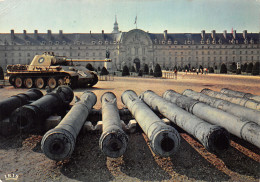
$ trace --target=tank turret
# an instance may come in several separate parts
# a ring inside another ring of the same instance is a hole
[[[98,79],[97,74],[93,71],[91,71],[86,68],[82,66],[74,66],[73,62],[111,62],[111,59],[97,60],[68,59],[68,58],[60,56],[55,56],[53,52],[46,52],[41,55],[35,55],[30,65],[7,65],[7,73],[9,76],[9,80],[10,84],[14,86],[15,88],[19,88],[23,87],[30,88],[35,87],[41,89],[47,86],[53,89],[60,85],[68,85],[74,87],[91,87],[97,83]]]

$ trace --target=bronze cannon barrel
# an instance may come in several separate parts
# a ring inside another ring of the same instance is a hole
[[[30,131],[32,129],[39,129],[43,126],[42,125],[46,118],[58,111],[65,110],[69,103],[73,100],[74,94],[71,88],[67,86],[60,86],[57,88],[52,92],[48,93],[47,94],[36,101],[35,101],[30,104],[28,104],[16,109],[12,114],[10,119],[11,123],[15,124],[19,130],[26,132]]]
[[[144,102],[139,99],[135,92],[131,90],[127,90],[122,94],[121,99],[122,101],[127,107],[135,118],[139,125],[147,136],[150,142],[150,145],[152,150],[156,155],[165,156],[169,156],[177,151],[179,147],[180,143],[180,137],[178,132],[172,127],[167,125],[148,107]]]
[[[70,156],[74,150],[76,139],[92,108],[95,104],[97,100],[96,96],[93,92],[87,91],[82,94],[80,101],[75,104],[62,120],[56,127],[48,131],[43,137],[41,143],[41,148],[45,155],[49,158],[53,160],[58,160],[56,161],[62,160]]]
[[[223,127],[230,133],[251,143],[256,146],[260,147],[260,126],[254,122],[241,119],[238,117],[226,112],[201,102],[199,102],[189,97],[179,94],[172,90],[168,90],[163,94],[163,98],[164,98],[176,104],[184,109],[200,118],[209,122]]]
[[[117,100],[115,95],[111,92],[107,92],[102,95],[101,99],[102,105],[102,124],[103,122],[102,129],[103,131],[99,141],[99,144],[102,151],[103,152],[108,156],[114,158],[120,157],[126,151],[128,140],[128,138],[124,131],[123,131],[121,122],[118,109],[117,106]]]
[[[10,97],[1,101],[0,102],[0,121],[5,118],[11,115],[11,114],[15,109],[20,107],[24,105],[29,103],[30,101],[34,101],[42,97],[43,95],[41,91],[37,89],[31,89],[27,91],[28,92],[18,94]]]
[[[154,110],[158,111],[172,122],[183,129],[187,132],[195,137],[201,143],[202,143],[205,148],[210,151],[215,152],[227,149],[229,146],[229,133],[222,127],[215,125],[211,124],[188,112],[184,110],[175,104],[170,102],[159,96],[152,91],[149,90],[142,93],[141,96],[142,100]],[[192,105],[198,104],[198,101],[195,101],[186,103]]]

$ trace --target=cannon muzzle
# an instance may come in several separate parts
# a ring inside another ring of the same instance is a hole
[[[131,90],[127,90],[122,94],[121,98],[122,102],[126,105],[144,132],[147,136],[150,142],[150,145],[152,150],[156,155],[165,156],[169,156],[177,151],[179,147],[180,143],[180,137],[178,132],[172,127],[167,125],[148,107],[144,102],[139,99],[135,92]]]
[[[43,137],[41,143],[41,148],[45,155],[49,158],[57,161],[65,159],[71,155],[75,147],[76,139],[92,108],[95,104],[97,100],[96,96],[93,92],[87,91],[82,94],[79,102],[76,103],[62,120],[55,128],[48,131]]]
[[[106,93],[102,95],[101,99],[102,105],[102,116],[103,128],[103,132],[100,138],[99,143],[101,150],[108,156],[114,158],[120,157],[126,151],[128,140],[128,138],[124,131],[123,131],[121,122],[118,109],[117,106],[117,100],[115,95],[111,92],[106,92]]]

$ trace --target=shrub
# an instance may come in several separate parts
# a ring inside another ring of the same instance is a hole
[[[101,71],[100,75],[108,75],[109,73],[105,67],[103,67]]]
[[[126,65],[123,67],[122,76],[129,76],[130,75],[128,67]]]
[[[260,67],[259,62],[256,62],[253,67],[252,70],[252,75],[259,75],[260,69]]]
[[[235,62],[231,62],[233,63],[231,64],[229,69],[232,73],[236,73],[236,71],[237,67]]]
[[[161,68],[159,64],[156,64],[154,72],[153,76],[154,74],[154,77],[162,77],[162,73]]]
[[[92,64],[88,63],[86,66],[87,69],[91,71],[94,71],[94,66],[93,68]]]
[[[154,70],[150,69],[149,75],[153,76],[153,71]]]
[[[214,73],[214,68],[213,67],[209,67],[209,73]]]
[[[221,64],[220,73],[227,73],[227,68],[225,64],[223,62],[222,66]]]
[[[4,78],[4,74],[3,69],[0,65],[0,80],[3,80]]]
[[[251,63],[249,63],[246,69],[246,73],[252,73],[253,65],[252,61]]]
[[[241,74],[241,69],[237,69],[236,72],[236,74]]]
[[[246,72],[247,66],[248,66],[246,62],[243,66],[241,71],[244,72]]]
[[[144,70],[143,74],[148,75],[149,73],[149,69],[147,64],[144,65]]]
[[[133,65],[131,68],[131,72],[136,72],[135,67]]]
[[[141,70],[139,70],[138,76],[142,76],[141,77],[143,76],[143,71]]]

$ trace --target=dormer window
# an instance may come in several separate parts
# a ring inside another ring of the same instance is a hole
[[[106,39],[105,44],[108,44],[108,41]]]
[[[175,45],[178,44],[178,41],[175,40],[174,43]]]
[[[207,44],[210,44],[210,40],[208,38],[207,40]]]
[[[62,45],[66,45],[66,41],[61,42],[64,44]]]
[[[97,42],[100,44],[102,44],[102,41]]]
[[[52,45],[52,41],[49,41],[49,45]]]
[[[220,38],[218,42],[220,44],[222,44],[222,40]]]
[[[212,44],[216,44],[216,41],[214,40],[213,39]]]
[[[162,44],[165,44],[165,41],[162,41]]]
[[[42,45],[46,45],[46,41],[42,41],[41,43]]]
[[[116,44],[116,40],[114,40],[113,43]]]
[[[189,40],[188,39],[187,44],[191,44],[191,41]]]
[[[248,40],[246,38],[244,41],[245,44],[248,44]]]
[[[94,41],[92,41],[92,44],[96,44],[96,42]]]
[[[59,41],[56,41],[55,44],[58,45],[59,45]]]
[[[30,41],[26,41],[26,45],[30,45]],[[12,41],[12,43],[13,43],[13,42]]]
[[[254,40],[252,38],[250,41],[251,44],[254,44]]]
[[[201,40],[200,43],[203,44],[205,43],[204,40]]]
[[[168,44],[172,44],[172,41],[170,40],[168,40]]]

